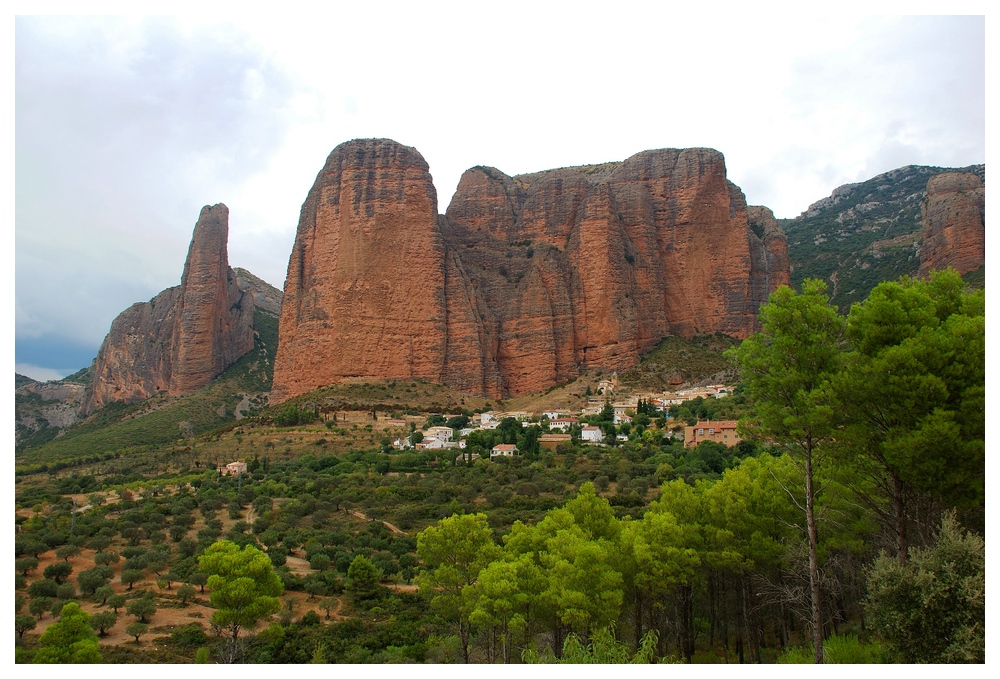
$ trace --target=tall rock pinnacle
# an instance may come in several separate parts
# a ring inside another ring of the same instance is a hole
[[[148,302],[137,303],[116,317],[94,363],[94,378],[88,389],[85,408],[88,412],[114,401],[134,402],[164,391],[174,396],[189,393],[205,385],[253,347],[253,294],[239,289],[235,274],[228,264],[228,207],[220,204],[204,207],[195,226],[180,285],[165,290]]]
[[[252,298],[244,300],[244,293],[238,288],[235,275],[228,263],[228,208],[223,204],[203,207],[195,227],[181,281],[179,316],[172,335],[173,360],[170,393],[188,393],[206,384],[253,347],[253,309]]]

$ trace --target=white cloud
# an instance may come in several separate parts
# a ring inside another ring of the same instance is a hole
[[[77,371],[76,369],[71,370],[67,369],[60,370],[21,363],[15,363],[15,372],[28,377],[37,381],[42,382],[61,379]]]
[[[16,332],[19,338],[54,334],[98,344],[117,312],[178,282],[194,223],[202,206],[224,201],[230,208],[230,261],[282,287],[300,206],[330,150],[356,137],[388,137],[417,148],[429,162],[443,213],[464,169],[484,163],[511,174],[619,159],[650,148],[710,146],[725,154],[731,180],[742,187],[750,203],[768,205],[780,217],[793,217],[837,187],[910,163],[958,166],[985,161],[985,21],[975,17],[859,17],[847,9],[825,17],[717,10],[695,15],[643,4],[603,5],[511,2],[505,5],[396,3],[352,4],[316,14],[292,3],[282,13],[204,12],[173,18],[19,18],[15,23],[16,207]]]

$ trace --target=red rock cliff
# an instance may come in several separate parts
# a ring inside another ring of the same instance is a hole
[[[446,215],[434,220],[435,196],[425,162],[416,151],[386,140],[348,141],[333,151],[304,205],[286,281],[272,403],[347,377],[424,377],[465,390],[502,397],[535,391],[575,377],[588,368],[626,369],[668,333],[686,336],[717,331],[743,338],[754,330],[758,307],[777,285],[788,282],[788,257],[783,235],[769,211],[747,207],[742,192],[726,180],[723,155],[708,149],[646,151],[621,162],[509,177],[495,168],[475,167],[464,174]]]
[[[95,361],[95,373],[87,394],[85,410],[89,412],[112,401],[134,402],[164,391],[174,396],[189,393],[205,385],[253,347],[253,294],[240,288],[228,261],[228,207],[219,204],[204,207],[195,227],[180,285],[165,290],[148,302],[137,303],[116,317]]]
[[[957,172],[946,172],[934,176],[928,181],[925,199],[922,204],[923,232],[923,242],[920,252],[921,263],[918,275],[925,276],[929,271],[952,267],[963,275],[984,265],[985,261],[985,190],[982,182],[976,174]]]
[[[347,377],[422,377],[441,381],[446,347],[445,253],[438,226],[436,193],[425,161],[416,150],[388,140],[361,140],[339,145],[329,156],[302,208],[285,284],[271,398],[274,403]]]

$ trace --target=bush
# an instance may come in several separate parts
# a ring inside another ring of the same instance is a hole
[[[171,633],[171,639],[179,645],[188,648],[195,648],[203,645],[208,642],[208,638],[200,624],[192,624],[175,628]]]
[[[882,554],[868,571],[868,593],[865,608],[874,636],[886,642],[891,652],[907,663],[982,663],[985,659],[985,546],[983,538],[962,532],[952,512],[943,517],[939,538],[931,548],[909,550],[910,561],[903,564]]]

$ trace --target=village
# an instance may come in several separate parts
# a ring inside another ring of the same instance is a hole
[[[452,449],[465,450],[467,437],[478,430],[496,430],[504,419],[512,418],[521,423],[523,429],[536,424],[544,430],[537,441],[542,449],[555,450],[560,444],[570,442],[573,436],[572,429],[578,427],[579,440],[586,445],[607,446],[605,431],[601,427],[584,423],[581,419],[599,415],[608,404],[614,410],[613,421],[615,427],[625,424],[631,425],[642,403],[669,419],[668,408],[696,398],[721,398],[733,393],[734,387],[730,385],[710,385],[673,392],[659,392],[635,394],[616,400],[611,400],[618,389],[617,375],[613,374],[610,379],[598,383],[597,396],[589,396],[587,404],[574,413],[563,410],[548,410],[537,412],[515,411],[490,411],[474,414],[466,427],[457,430],[447,426],[431,426],[402,433],[391,441],[395,450],[429,450]],[[719,421],[700,421],[694,425],[677,424],[671,427],[668,435],[675,438],[683,437],[684,447],[693,447],[706,440],[716,441],[730,447],[739,443],[735,420]],[[518,456],[520,452],[515,444],[496,444],[489,452],[490,459]],[[401,419],[393,419],[386,422],[389,427],[409,428],[411,423]],[[628,434],[618,433],[615,438],[620,443],[628,440]],[[475,453],[468,453],[469,460],[475,459]]]

